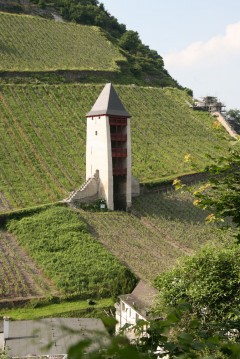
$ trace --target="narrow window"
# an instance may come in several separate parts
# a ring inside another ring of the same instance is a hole
[[[95,135],[99,134],[97,133],[99,132],[95,131]]]

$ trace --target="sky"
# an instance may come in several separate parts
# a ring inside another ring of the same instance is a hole
[[[240,109],[240,0],[234,0],[117,0],[99,0],[104,4],[105,8],[109,13],[117,18],[119,22],[125,24],[128,30],[137,31],[143,43],[158,52],[163,58],[166,68],[171,76],[177,80],[180,85],[193,89],[194,98],[200,98],[206,96],[215,96],[226,105],[227,110],[234,108]]]

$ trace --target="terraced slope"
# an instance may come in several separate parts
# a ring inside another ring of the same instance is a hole
[[[209,241],[216,241],[216,246],[230,239],[230,235],[217,229],[216,225],[206,225],[204,219],[204,213],[199,209],[193,206],[191,197],[187,194],[183,194],[176,192],[168,193],[155,193],[143,195],[134,200],[133,211],[136,215],[123,212],[86,212],[82,211],[80,215],[84,218],[95,237],[142,279],[149,281],[153,280],[159,273],[171,268],[181,256],[193,254],[203,244]]]
[[[193,206],[192,199],[189,194],[171,191],[167,193],[151,193],[135,198],[133,205],[133,214],[122,212],[91,212],[80,210],[73,211],[69,209],[60,207],[50,207],[35,214],[29,214],[18,220],[10,220],[7,227],[10,232],[0,231],[0,302],[17,298],[21,299],[56,294],[56,288],[50,285],[43,272],[53,281],[60,292],[66,294],[77,293],[83,297],[103,296],[113,292],[126,285],[134,285],[134,276],[121,264],[125,264],[138,277],[151,282],[158,274],[173,266],[179,257],[192,254],[203,244],[209,241],[215,242],[216,246],[221,245],[231,240],[230,233],[218,231],[215,225],[206,225],[204,221],[204,213],[199,209]],[[41,272],[27,255],[26,249],[41,270]],[[74,259],[71,253],[75,253]]]
[[[23,248],[20,247],[15,237],[4,231],[0,231],[0,303],[6,301],[15,299],[27,299],[35,297],[42,297],[59,294],[57,290],[36,265]]]
[[[19,220],[11,220],[8,224],[8,230],[16,236],[19,244],[28,252],[47,277],[51,279],[62,295],[67,296],[77,295],[78,299],[97,298],[116,296],[123,293],[127,293],[133,289],[136,283],[136,278],[121,262],[100,244],[88,231],[85,224],[80,219],[78,214],[68,208],[62,207],[50,207],[36,214],[24,217]],[[8,283],[15,283],[14,278],[8,278]],[[10,259],[7,254],[5,260]],[[12,257],[12,262],[16,265]]]
[[[112,253],[124,263],[140,278],[147,280],[153,280],[157,274],[165,270],[174,263],[179,254],[183,255],[184,251],[178,250],[173,246],[160,237],[140,222],[138,218],[125,212],[109,212],[99,213],[85,212],[80,214],[89,225],[92,232],[100,242],[106,246]]]
[[[74,70],[118,71],[117,61],[126,61],[117,49],[103,36],[98,28],[67,23],[57,22],[36,17],[22,15],[8,14],[0,12],[0,31],[1,35],[0,46],[0,71],[20,72],[37,71]]]
[[[173,246],[178,249],[183,251],[187,254],[191,254],[207,241],[213,241],[217,238],[219,242],[227,240],[231,237],[229,233],[219,230],[215,224],[206,224],[205,219],[208,213],[207,213],[193,205],[193,198],[188,192],[182,193],[172,190],[165,192],[157,191],[141,195],[142,196],[134,198],[133,207],[134,212],[140,218],[141,222],[159,236],[162,237]]]
[[[91,108],[102,89],[103,85],[96,85],[65,84],[61,85],[0,85],[0,191],[3,195],[1,209],[18,208],[51,202],[65,198],[70,191],[80,186],[85,177],[85,115]],[[155,181],[168,177],[172,177],[189,172],[190,168],[184,161],[184,156],[190,153],[198,169],[203,169],[207,162],[206,154],[217,156],[225,152],[227,147],[227,140],[219,137],[219,130],[214,129],[213,120],[208,114],[191,110],[185,102],[188,98],[185,92],[175,89],[166,88],[162,89],[120,85],[115,87],[126,108],[131,115],[133,166],[133,174],[142,182]]]

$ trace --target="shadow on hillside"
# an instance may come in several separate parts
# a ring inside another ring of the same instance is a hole
[[[179,221],[186,223],[193,223],[197,224],[201,223],[205,223],[205,219],[208,213],[208,212],[200,209],[193,205],[193,201],[189,198],[180,198],[176,196],[170,194],[164,193],[152,193],[150,194],[146,194],[134,199],[133,204],[133,209],[134,209],[143,216],[157,217],[161,217],[167,220]]]

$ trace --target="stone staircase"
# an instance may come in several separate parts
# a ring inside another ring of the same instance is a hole
[[[212,113],[212,115],[216,116],[218,120],[226,130],[229,134],[231,137],[236,138],[238,137],[238,133],[235,130],[232,125],[225,117],[222,113],[215,111],[217,112]]]
[[[76,202],[78,201],[83,202],[91,200],[96,200],[98,197],[98,195],[99,179],[95,176],[86,180],[84,184],[78,189],[74,191],[71,192],[67,198],[62,201],[66,203],[71,203]]]

